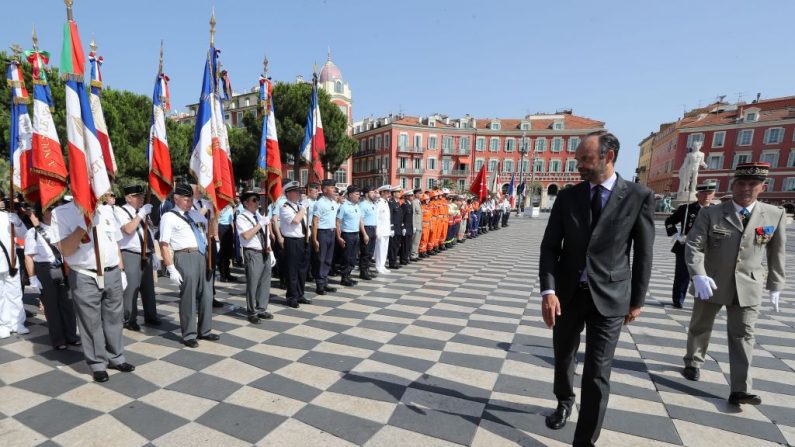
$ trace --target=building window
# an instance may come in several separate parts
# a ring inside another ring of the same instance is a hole
[[[422,135],[420,134],[415,134],[414,137],[414,147],[418,149],[420,149],[422,146]]]
[[[458,191],[461,192],[462,192],[466,191],[466,183],[464,179],[459,179],[458,182]]]
[[[346,170],[342,169],[341,169],[334,172],[334,179],[335,183],[347,183],[348,179]]]
[[[575,172],[577,169],[577,164],[576,160],[572,159],[568,159],[566,163],[566,172]]]
[[[507,159],[503,161],[503,171],[508,173],[512,173],[514,170],[514,161],[509,159]]]
[[[777,168],[779,155],[777,151],[775,152],[763,152],[760,158],[760,162],[769,163],[772,168]]]
[[[751,161],[751,154],[749,153],[736,153],[734,156],[733,162],[732,169],[736,168],[738,164],[747,163]]]
[[[483,166],[485,161],[481,158],[479,158],[475,160],[475,171],[480,171],[480,170]]]
[[[291,180],[294,180],[294,170],[291,169],[287,171],[287,178]]]
[[[436,158],[430,157],[432,158],[428,158],[427,165],[429,170],[435,170],[437,169],[436,164],[437,161]]]
[[[375,140],[375,150],[380,150],[382,147],[382,136],[380,135],[376,135]]]
[[[485,137],[477,137],[476,140],[476,151],[481,151],[481,152],[485,150]]]
[[[341,81],[336,81],[334,85],[334,92],[337,93],[342,94],[343,92],[343,85]]]
[[[459,141],[459,149],[462,151],[469,151],[470,149],[470,138],[468,137],[461,137]]]
[[[562,130],[564,129],[564,125],[563,121],[557,121],[553,123],[553,130]]]
[[[390,134],[385,132],[383,140],[384,149],[389,150],[391,147],[391,143]]]
[[[421,178],[417,177],[416,176],[413,180],[413,189],[417,189],[421,188]]]
[[[580,143],[580,138],[578,137],[570,137],[568,141],[568,151],[571,152],[575,152]]]
[[[560,152],[562,149],[563,143],[563,139],[560,137],[554,137],[552,141],[552,145],[551,150],[554,152]]]
[[[308,182],[308,169],[301,169],[300,172],[300,182],[302,185],[306,185]]]
[[[542,152],[546,150],[546,138],[542,138],[540,137],[536,139],[535,147],[535,151],[538,152]]]
[[[553,173],[557,173],[561,171],[561,161],[557,159],[554,159],[550,161],[549,172]]]
[[[490,146],[489,147],[491,152],[497,152],[499,149],[499,138],[497,137],[491,137],[489,142]]]
[[[536,159],[534,165],[534,172],[544,172],[545,164],[545,160],[541,159]]]
[[[737,145],[743,146],[747,146],[751,144],[753,136],[753,129],[744,129],[739,132],[737,138]]]
[[[436,150],[437,148],[437,143],[438,137],[434,135],[432,135],[428,137],[428,149],[432,150]]]
[[[408,145],[408,135],[402,132],[399,136],[398,143],[398,147],[399,149],[403,149],[407,147]]]
[[[791,191],[795,191],[795,177],[790,177],[785,179],[783,184],[782,191],[791,192]]]
[[[449,154],[452,153],[453,149],[453,138],[450,136],[443,136],[443,148],[442,146],[443,153]]]
[[[764,144],[778,144],[782,142],[784,134],[784,129],[780,127],[770,128],[766,129],[764,136]]]
[[[787,163],[787,167],[795,167],[795,150],[791,149],[788,158]]]
[[[747,112],[745,116],[745,121],[749,122],[753,122],[757,121],[758,114],[755,112]]]
[[[718,132],[714,132],[713,134],[712,147],[715,148],[720,148],[724,146],[726,132],[724,131],[720,131]]]
[[[702,142],[703,144],[704,138],[704,134],[702,133],[693,133],[688,135],[687,140],[686,146],[688,149],[693,148],[694,143],[698,142]]]
[[[424,161],[420,158],[414,158],[414,169],[417,170],[421,170],[422,168],[422,161]]]
[[[400,157],[399,160],[399,168],[401,169],[405,169],[407,166],[407,159],[404,157]]]
[[[530,150],[530,138],[524,137],[520,140],[520,145],[519,147],[520,151],[527,152]]]
[[[764,183],[766,186],[765,192],[766,191],[771,192],[775,189],[774,188],[775,183],[773,178],[767,178],[764,182]]]
[[[722,154],[709,154],[707,161],[708,169],[723,169],[724,158]]]
[[[520,130],[530,130],[530,123],[528,122],[522,122],[520,125]]]
[[[451,170],[452,163],[451,159],[447,158],[446,158],[442,160],[442,171],[445,173],[449,173]]]
[[[430,178],[428,179],[427,180],[427,189],[430,190],[431,190],[436,187],[437,181],[436,179]]]
[[[375,148],[374,143],[374,139],[375,138],[371,137],[369,138],[368,139],[368,149],[370,150],[374,150]]]
[[[522,160],[521,165],[521,172],[525,173],[529,172],[529,170],[530,160]]]
[[[250,106],[250,98],[246,98],[245,101],[245,106],[248,107]]]
[[[488,169],[487,167],[488,172],[494,172],[497,170],[498,164],[498,160],[496,159],[491,159],[489,160]]]
[[[501,126],[500,123],[495,121],[490,124],[490,129],[493,130],[500,130]]]
[[[513,152],[514,150],[515,144],[515,140],[512,138],[506,138],[505,141],[505,152]]]

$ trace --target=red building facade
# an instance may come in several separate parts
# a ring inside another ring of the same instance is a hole
[[[500,184],[509,184],[512,175],[523,176],[530,182],[530,165],[535,165],[535,180],[549,196],[555,196],[560,189],[580,181],[574,157],[575,150],[584,135],[604,128],[604,122],[574,115],[569,111],[557,114],[529,115],[521,119],[479,119],[468,116],[456,119],[440,115],[420,117],[398,115],[355,122],[353,136],[359,143],[359,150],[353,157],[353,183],[362,186],[379,186],[383,184],[399,184],[403,187],[428,189],[444,184],[458,191],[466,191],[480,168],[485,165],[491,182],[495,172],[500,171]],[[522,157],[522,147],[527,149],[526,155]]]

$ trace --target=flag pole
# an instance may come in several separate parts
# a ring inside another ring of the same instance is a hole
[[[14,199],[15,195],[14,186],[14,173],[15,167],[13,161],[13,153],[16,148],[12,148],[11,151],[12,162],[10,163],[9,178],[9,203],[11,208],[14,209]],[[11,241],[10,254],[10,263],[9,268],[11,272],[16,266],[16,241],[15,226],[10,224],[10,237]],[[21,66],[21,60],[22,48],[19,44],[14,44],[10,47],[14,55],[13,57]],[[16,126],[20,124],[12,122],[10,126]],[[12,145],[16,146],[18,142],[12,140]],[[15,107],[15,103],[12,103],[11,107]],[[20,79],[20,83],[24,82],[24,80]],[[9,210],[10,214],[14,210]]]
[[[207,245],[206,268],[207,276],[211,275],[213,262],[213,249],[214,242],[211,236],[211,229],[217,221],[217,213],[214,209],[212,215],[208,220],[206,235]],[[214,43],[215,39],[215,34],[216,20],[213,6],[209,25],[210,23],[210,50],[215,51]],[[216,71],[212,71],[212,86],[211,101],[220,100],[220,96],[217,96],[218,88],[218,76]],[[225,125],[224,118],[221,116],[222,125]],[[209,57],[213,60],[214,55],[210,53]],[[217,208],[217,199],[213,206]],[[212,110],[215,110],[214,105]]]
[[[143,233],[141,253],[141,262],[143,263],[146,258],[146,254],[148,243],[148,239],[149,225],[148,227],[149,216],[147,215],[143,220]],[[161,38],[158,70],[156,82],[158,82],[163,69],[163,41]],[[144,204],[151,204],[151,183],[147,182],[147,187],[144,202]],[[150,153],[148,158],[152,158],[153,154]],[[151,173],[151,162],[150,160],[149,169]],[[153,147],[150,140],[150,148]],[[151,140],[152,136],[151,134],[149,139]],[[154,250],[154,247],[150,248]]]

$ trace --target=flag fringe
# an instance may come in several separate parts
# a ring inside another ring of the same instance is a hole
[[[82,82],[84,81],[84,77],[85,76],[76,74],[70,73],[63,73],[59,76],[65,81],[69,81]]]

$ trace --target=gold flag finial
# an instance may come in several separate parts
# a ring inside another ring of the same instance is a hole
[[[263,62],[264,71],[263,72],[265,77],[267,78],[268,74],[268,66],[269,62],[266,54],[265,54]]]
[[[330,62],[331,62],[332,59],[330,45],[328,46],[327,57],[327,61]]]
[[[67,8],[67,20],[69,21],[73,21],[73,9],[72,11],[74,0],[64,0],[64,2]]]
[[[23,51],[22,47],[20,45],[15,43],[10,46],[10,48],[14,55],[14,57],[17,61],[21,61],[21,55]]]
[[[159,59],[159,63],[158,74],[162,73],[163,69],[163,59],[164,43],[163,39],[161,39],[160,48]]]
[[[214,10],[213,6],[212,10],[210,22],[210,42],[214,47],[214,42],[215,32],[216,22]]]
[[[96,44],[93,34],[92,37],[91,41],[89,45],[91,49],[91,50],[96,56],[96,51],[98,47]]]
[[[34,51],[38,51],[39,50],[38,43],[38,39],[35,27],[35,23],[32,28],[32,38]]]

